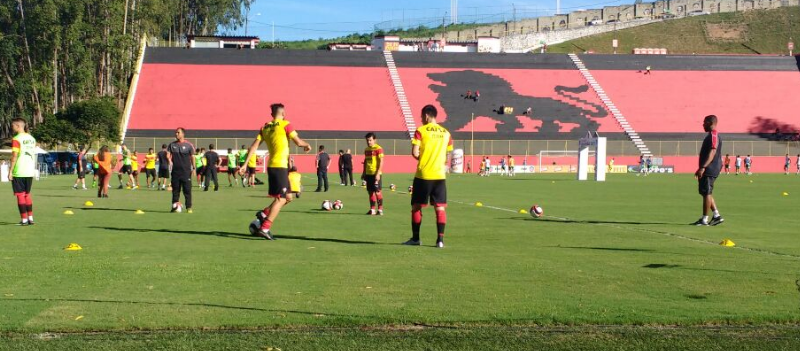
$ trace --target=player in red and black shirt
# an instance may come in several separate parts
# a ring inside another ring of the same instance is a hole
[[[714,187],[714,183],[720,173],[722,166],[721,148],[722,144],[716,129],[718,118],[714,115],[710,115],[705,117],[703,124],[704,130],[708,133],[702,144],[699,156],[699,168],[695,173],[695,177],[699,183],[699,193],[703,198],[703,206],[702,217],[692,224],[699,226],[717,225],[722,224],[724,220],[721,216],[712,194]],[[709,223],[708,216],[709,210],[713,211],[713,216]]]

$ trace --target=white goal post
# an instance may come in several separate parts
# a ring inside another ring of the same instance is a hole
[[[595,181],[605,181],[607,169],[606,166],[606,160],[607,138],[598,136],[600,135],[596,132],[587,132],[587,135],[579,140],[578,157],[578,174],[577,179],[580,181],[584,181],[588,179],[588,162],[590,155],[590,148],[594,147],[596,149],[595,154]]]

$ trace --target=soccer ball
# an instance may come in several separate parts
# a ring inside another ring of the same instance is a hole
[[[543,208],[537,205],[533,205],[530,209],[530,211],[529,212],[532,217],[537,218],[543,216]]]
[[[172,205],[174,211],[178,213],[180,213],[183,211],[183,207],[181,203],[179,202],[177,202]]]
[[[364,187],[366,187],[367,183],[366,180],[362,180],[361,186]]]
[[[394,184],[390,184],[390,191],[394,192],[396,189],[396,185]]]
[[[408,187],[408,192],[409,194],[413,193],[413,185]]]
[[[335,200],[333,203],[333,209],[336,210],[341,210],[343,207],[343,202],[340,200]]]
[[[333,205],[331,201],[327,200],[324,200],[321,205],[321,209],[326,211],[330,211],[333,209]]]
[[[254,219],[249,225],[249,231],[251,235],[256,235],[260,229],[261,227],[261,221],[258,219]]]

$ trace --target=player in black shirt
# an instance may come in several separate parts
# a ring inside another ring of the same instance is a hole
[[[172,201],[172,212],[177,211],[180,198],[181,191],[183,191],[186,203],[185,205],[188,213],[192,213],[192,169],[194,162],[195,149],[193,145],[184,139],[185,133],[184,128],[177,128],[175,132],[176,140],[169,144],[168,149],[168,158],[171,169]]]
[[[346,153],[342,157],[342,161],[344,173],[344,178],[343,182],[346,186],[348,183],[347,179],[349,178],[349,185],[354,186],[356,185],[353,179],[353,166],[351,150],[347,149]]]
[[[324,145],[319,145],[319,151],[316,158],[316,163],[318,182],[316,192],[320,192],[324,189],[325,193],[329,190],[329,186],[327,173],[330,162],[330,157],[325,151]]]
[[[710,115],[705,117],[703,124],[704,130],[708,133],[703,142],[699,156],[699,168],[695,173],[695,177],[699,183],[699,193],[703,198],[703,208],[702,217],[692,224],[699,226],[717,225],[723,223],[724,219],[722,218],[712,195],[715,181],[719,175],[721,170],[722,164],[721,150],[722,144],[716,129],[718,118],[714,115]],[[713,211],[713,216],[709,223],[708,214],[709,210]]]
[[[218,180],[218,169],[221,165],[221,159],[215,150],[214,144],[209,144],[209,150],[204,155],[206,161],[205,172],[205,176],[204,191],[208,191],[210,183],[213,181],[214,183],[214,191],[218,191],[219,187]]]
[[[157,155],[158,171],[158,175],[159,179],[157,184],[160,184],[160,190],[166,190],[167,184],[167,180],[169,179],[170,171],[170,162],[168,158],[167,144],[162,144],[162,149]]]

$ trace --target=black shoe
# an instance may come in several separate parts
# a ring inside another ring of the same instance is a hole
[[[709,223],[705,221],[704,222],[702,218],[700,219],[699,219],[695,222],[690,224],[690,225],[701,226],[708,226],[709,224]]]
[[[30,224],[26,221],[21,221],[16,225],[19,226],[27,226]]]
[[[28,225],[35,225],[34,221],[32,220],[28,220]]]
[[[420,246],[421,244],[420,240],[414,240],[413,238],[403,243],[402,244],[402,245],[415,246]]]
[[[269,230],[260,229],[256,232],[255,236],[261,237],[267,240],[275,240],[271,234]]]
[[[721,216],[717,216],[712,218],[709,223],[710,226],[714,226],[722,224],[724,221],[724,220]]]
[[[375,215],[376,215],[376,214],[375,210],[371,209],[365,214],[367,215],[371,215],[369,216]]]
[[[123,185],[119,185],[117,189],[123,189],[124,188]]]

